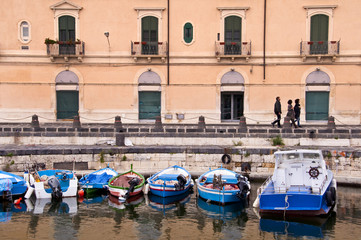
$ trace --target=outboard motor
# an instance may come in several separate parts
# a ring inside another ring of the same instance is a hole
[[[237,175],[237,181],[238,179],[237,185],[240,190],[240,192],[236,195],[241,199],[245,199],[247,196],[248,190],[249,192],[249,187],[247,183],[247,179],[245,177],[238,174]]]
[[[140,179],[138,178],[133,178],[129,181],[128,182],[129,186],[130,185],[127,193],[126,193],[124,197],[125,197],[126,200],[128,198],[130,193],[133,192],[135,187],[140,183]]]
[[[54,176],[50,176],[52,177],[49,177],[48,181],[48,185],[50,186],[52,190],[52,194],[51,194],[53,199],[61,199],[62,197],[62,192],[59,180]]]
[[[174,185],[176,190],[183,190],[185,185],[187,182],[187,180],[185,176],[181,174],[177,176],[178,183],[175,183]]]

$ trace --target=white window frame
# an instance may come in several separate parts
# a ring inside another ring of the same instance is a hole
[[[306,38],[309,42],[310,38],[311,24],[311,17],[315,15],[321,14],[326,15],[329,17],[328,36],[329,41],[333,40],[333,10],[338,6],[336,5],[318,5],[316,6],[304,6],[304,9],[306,9]]]
[[[20,42],[26,44],[30,42],[31,40],[31,26],[29,22],[30,21],[25,20],[21,20],[18,24],[18,28],[19,30],[18,34],[18,38]],[[23,31],[24,29],[23,24],[27,24],[28,30],[28,35],[26,38],[24,35],[24,31]]]
[[[142,18],[149,16],[152,16],[158,18],[158,40],[159,42],[163,42],[163,37],[162,39],[163,34],[162,29],[163,23],[162,12],[166,9],[164,8],[134,8],[135,12],[136,10],[138,14],[137,19],[137,41],[139,41],[140,43],[142,34],[141,32],[142,30]]]
[[[225,24],[225,18],[231,16],[237,16],[241,18],[242,20],[242,37],[241,35],[242,42],[247,42],[246,27],[246,11],[250,8],[248,7],[218,7],[220,8],[216,8],[220,11],[220,37],[219,41],[222,42],[224,41],[224,36],[225,28],[224,30]]]

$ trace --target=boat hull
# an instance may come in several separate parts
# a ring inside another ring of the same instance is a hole
[[[164,197],[169,197],[183,194],[188,191],[193,187],[193,182],[190,173],[185,169],[176,165],[165,169],[157,173],[150,177],[147,181],[149,185],[149,189],[151,193],[157,196]],[[178,182],[183,179],[184,186],[177,188],[175,185],[180,183]],[[181,179],[177,178],[181,177]]]
[[[120,174],[110,179],[108,185],[108,189],[111,195],[115,196],[119,198],[124,198],[127,194],[128,198],[139,194],[143,192],[144,185],[145,183],[145,179],[142,175],[135,172],[131,169],[131,170],[125,173]],[[130,186],[128,183],[129,180],[135,178],[139,178],[140,182],[138,185],[134,186],[134,187],[131,192],[129,192]],[[126,179],[128,180],[122,182],[120,186],[116,184],[116,182],[121,179]]]
[[[232,191],[220,190],[210,189],[198,186],[198,193],[200,197],[206,200],[223,204],[238,202],[242,201],[241,200],[237,195],[240,191],[241,190]]]
[[[118,174],[116,171],[108,167],[93,172],[83,177],[79,180],[80,187],[86,192],[91,193],[97,192],[98,190],[107,189],[108,187],[108,183],[110,179]]]

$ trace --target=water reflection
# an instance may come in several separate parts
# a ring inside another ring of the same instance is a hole
[[[333,228],[336,222],[336,213],[334,212],[327,217],[295,218],[288,218],[286,221],[281,218],[261,218],[259,224],[260,230],[273,233],[275,235],[283,235],[295,237],[310,236],[308,237],[324,238],[324,234],[325,230],[329,230]]]
[[[156,211],[161,211],[165,215],[166,211],[173,210],[171,209],[176,209],[175,214],[177,216],[184,216],[186,213],[186,209],[185,205],[190,201],[191,195],[189,191],[182,194],[174,196],[164,198],[164,197],[157,196],[153,194],[148,194],[149,203],[148,205],[154,209],[158,210]]]
[[[0,222],[5,222],[10,221],[13,213],[25,212],[26,210],[26,205],[23,203],[16,205],[8,201],[2,201],[4,202],[0,202]]]
[[[30,199],[26,199],[25,201],[27,208],[28,211],[33,213],[34,214],[43,214],[44,212],[52,215],[65,214],[73,214],[77,213],[77,198],[75,197],[72,197],[68,198],[64,198],[61,200],[56,201],[51,199],[36,199],[32,198]]]

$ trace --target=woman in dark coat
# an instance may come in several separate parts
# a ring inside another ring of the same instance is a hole
[[[295,123],[295,114],[292,104],[292,100],[288,100],[288,109],[287,114],[286,116],[290,118],[291,122],[291,126],[293,123],[293,125],[296,129],[297,127]]]
[[[297,122],[297,126],[300,127],[301,127],[300,122],[300,118],[301,108],[299,103],[299,99],[296,99],[295,102],[294,110],[295,114],[295,119]]]

